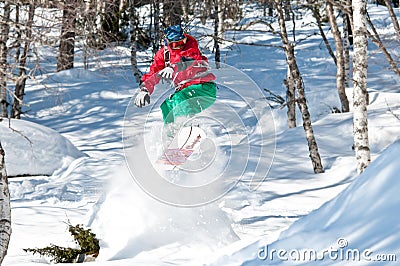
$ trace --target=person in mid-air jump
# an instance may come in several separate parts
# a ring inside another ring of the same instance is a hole
[[[198,113],[212,105],[216,98],[216,91],[215,76],[209,71],[208,60],[199,50],[197,41],[190,35],[184,33],[181,25],[175,25],[169,27],[164,30],[164,46],[155,54],[154,61],[150,67],[149,73],[143,75],[141,81],[140,90],[135,99],[135,106],[142,107],[150,103],[150,96],[153,92],[155,86],[162,78],[170,80],[175,88],[175,93],[164,101],[160,106],[163,116],[164,124],[173,123],[178,116],[192,116]]]

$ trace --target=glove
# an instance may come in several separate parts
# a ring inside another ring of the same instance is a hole
[[[150,96],[149,92],[145,89],[141,89],[137,95],[134,102],[136,106],[140,108],[144,106],[145,106],[146,102],[148,103],[146,104],[150,104]]]
[[[164,78],[171,79],[172,79],[172,76],[174,72],[174,69],[171,67],[166,67],[160,71],[159,72],[158,74],[162,77]]]

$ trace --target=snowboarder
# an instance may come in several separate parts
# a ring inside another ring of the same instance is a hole
[[[174,122],[176,117],[183,116],[189,117],[199,113],[213,104],[216,98],[216,84],[214,83],[215,77],[210,71],[207,58],[201,54],[196,39],[190,35],[184,33],[181,25],[176,25],[168,27],[164,31],[164,46],[155,54],[154,61],[150,67],[149,73],[143,75],[142,78],[139,92],[135,99],[135,106],[142,107],[150,103],[150,95],[153,93],[155,85],[159,83],[162,78],[170,80],[175,89],[175,93],[165,100],[160,106],[163,116],[164,124],[168,124]]]

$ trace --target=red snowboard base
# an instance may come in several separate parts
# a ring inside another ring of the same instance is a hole
[[[183,165],[193,153],[197,149],[200,147],[200,143],[207,137],[204,131],[198,127],[191,126],[182,128],[167,149],[163,151],[162,156],[157,160],[157,164],[162,165],[165,170],[174,169],[176,166]]]

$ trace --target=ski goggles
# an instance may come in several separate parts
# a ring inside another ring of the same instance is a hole
[[[180,40],[174,41],[168,41],[168,39],[166,39],[169,47],[171,47],[171,49],[180,49],[185,45],[186,41],[186,37]]]

